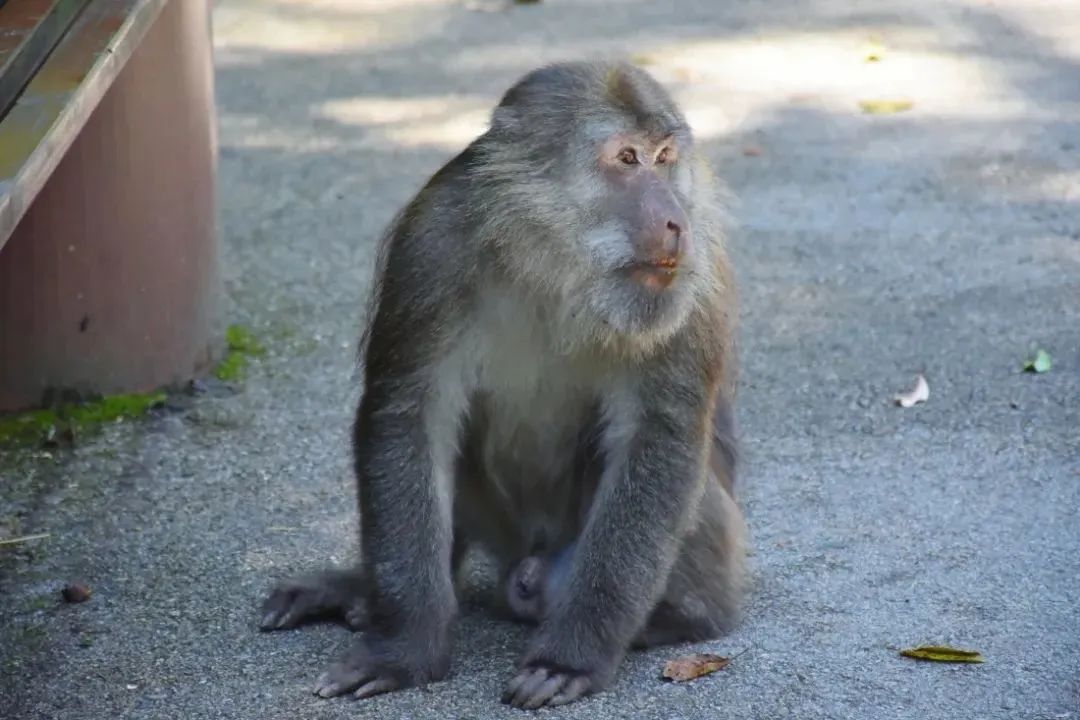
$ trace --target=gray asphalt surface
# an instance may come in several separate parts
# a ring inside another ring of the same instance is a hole
[[[118,426],[69,452],[5,454],[0,461],[0,529],[6,534],[50,532],[49,540],[0,549],[0,716],[7,718],[522,718],[496,701],[526,634],[471,610],[462,620],[452,674],[448,681],[360,703],[314,699],[309,686],[349,639],[347,630],[327,624],[275,635],[257,633],[258,604],[273,578],[354,557],[355,508],[346,440],[355,389],[351,361],[377,233],[424,179],[482,128],[486,112],[512,80],[541,62],[600,53],[638,55],[684,102],[705,149],[738,198],[733,244],[743,300],[741,426],[747,454],[741,494],[754,538],[754,586],[743,625],[732,636],[691,648],[741,656],[717,675],[681,686],[657,679],[663,661],[689,647],[631,655],[610,692],[545,716],[585,718],[1080,718],[1080,93],[1080,5],[1019,0],[848,3],[835,0],[757,2],[556,0],[507,10],[435,0],[221,0],[215,14],[221,142],[220,185],[230,321],[250,326],[269,348],[238,395],[198,397],[188,409]],[[923,664],[898,656],[898,648],[943,642],[982,651],[983,665]],[[929,378],[930,402],[906,411],[890,402],[921,371]],[[911,99],[912,109],[894,115],[864,115],[859,100],[899,97]],[[57,591],[69,579],[89,583],[95,594],[85,605],[63,606]],[[1019,372],[1035,343],[1053,353],[1055,367],[1044,376]],[[887,47],[881,63],[864,63],[862,45],[876,34]]]

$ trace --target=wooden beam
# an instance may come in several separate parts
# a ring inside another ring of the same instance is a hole
[[[13,103],[78,15],[91,0],[22,0],[9,5],[0,5],[0,118]]]
[[[166,3],[166,0],[90,0],[89,4],[75,21],[0,123],[0,250],[36,196]]]

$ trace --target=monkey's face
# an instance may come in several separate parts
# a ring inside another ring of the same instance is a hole
[[[677,329],[687,315],[693,300],[695,269],[698,261],[688,207],[690,178],[688,169],[680,164],[680,148],[690,140],[675,133],[651,134],[639,131],[616,130],[595,144],[591,151],[578,154],[592,161],[569,191],[576,193],[585,220],[582,234],[577,239],[587,259],[590,277],[584,298],[592,311],[616,331],[628,334],[665,335]]]

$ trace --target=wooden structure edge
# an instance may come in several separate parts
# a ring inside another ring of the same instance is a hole
[[[75,21],[17,100],[0,122],[0,248],[4,247],[15,228],[88,119],[166,4],[168,0],[94,0]],[[87,67],[86,74],[70,91],[58,93],[54,90],[57,79],[49,74],[59,67],[64,71],[81,62]],[[123,23],[99,43],[80,43],[87,33],[106,25],[118,15],[124,15]],[[26,107],[26,100],[37,94],[58,95],[45,104],[48,108]],[[30,121],[45,130],[37,142],[29,141],[23,123]]]

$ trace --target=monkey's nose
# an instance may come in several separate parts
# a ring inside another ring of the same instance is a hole
[[[664,226],[656,231],[654,237],[647,242],[645,248],[643,263],[659,269],[675,270],[682,258],[683,252],[682,229],[676,222],[668,220]]]
[[[662,249],[664,258],[677,264],[681,258],[682,250],[682,241],[681,243],[682,230],[680,226],[673,221],[669,220],[666,224],[666,231],[663,235]]]

